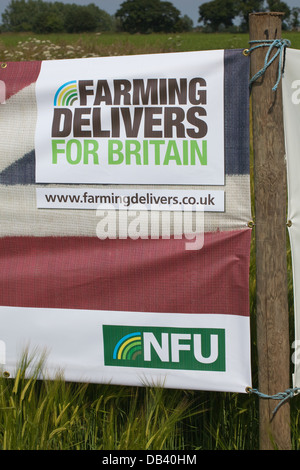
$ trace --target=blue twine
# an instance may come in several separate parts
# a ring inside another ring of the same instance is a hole
[[[269,47],[265,58],[264,65],[261,70],[260,70],[251,78],[249,87],[251,88],[253,83],[264,74],[266,70],[274,61],[279,56],[278,71],[278,77],[272,91],[276,91],[279,83],[281,79],[282,74],[284,70],[284,66],[285,48],[291,46],[291,42],[286,39],[277,39],[273,40],[257,40],[249,41],[249,44],[257,44],[251,48],[247,51],[247,55],[257,49],[261,47]],[[276,49],[275,53],[271,58],[270,56],[274,49]]]
[[[272,413],[272,417],[270,421],[272,421],[274,418],[278,410],[285,402],[291,398],[293,398],[299,391],[300,393],[300,388],[290,388],[288,389],[283,392],[278,393],[274,395],[270,395],[264,394],[255,389],[249,387],[246,389],[248,393],[253,393],[257,395],[261,398],[268,399],[281,400],[280,402],[273,411]]]

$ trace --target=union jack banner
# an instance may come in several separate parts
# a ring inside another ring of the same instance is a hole
[[[161,385],[171,388],[244,392],[251,383],[250,350],[249,271],[251,229],[248,225],[251,217],[249,161],[249,59],[239,50],[218,51],[36,62],[10,62],[0,68],[0,80],[5,89],[0,108],[0,322],[0,361],[2,368],[13,376],[21,354],[26,347],[48,352],[44,373],[52,379],[58,371],[63,371],[66,380],[129,385]],[[91,199],[96,205],[105,195],[111,206],[88,206]],[[120,193],[123,202],[131,201],[121,208],[113,204]],[[48,198],[49,206],[38,206],[39,197]],[[159,204],[146,209],[141,205],[159,200]],[[183,205],[183,193],[191,205],[186,211]]]

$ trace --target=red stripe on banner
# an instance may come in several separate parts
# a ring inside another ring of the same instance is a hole
[[[29,62],[23,61],[19,62],[8,62],[6,68],[0,68],[0,80],[5,83],[6,99],[8,99],[13,95],[17,93],[24,88],[37,81],[38,76],[40,72],[41,66],[41,61],[31,61]]]
[[[1,265],[0,282],[0,305],[8,306],[126,311],[190,313],[214,313],[244,315],[249,315],[249,285],[248,281],[251,229],[233,231],[205,233],[203,249],[187,251],[186,246],[191,242],[185,239],[142,239],[134,240],[130,239],[102,240],[90,237],[5,237],[0,240]]]

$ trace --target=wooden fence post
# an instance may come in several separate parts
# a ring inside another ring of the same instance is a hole
[[[278,60],[276,59],[261,78],[253,84],[252,91],[253,142],[254,158],[255,216],[256,264],[257,300],[257,337],[258,359],[258,388],[260,392],[270,395],[285,391],[290,385],[289,365],[290,361],[289,328],[287,281],[286,238],[286,199],[287,191],[281,83],[276,91],[271,91],[278,78]],[[260,399],[259,407],[260,415],[260,450],[278,449],[291,450],[290,423],[290,409],[288,403],[280,407],[272,422],[270,422],[272,413],[278,402],[271,399]],[[269,12],[249,15],[250,40],[281,39],[282,13]],[[263,67],[265,57],[268,50],[267,47],[262,47],[251,52],[251,77]]]

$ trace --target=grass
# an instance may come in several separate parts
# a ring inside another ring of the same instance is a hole
[[[203,407],[196,407],[192,403],[196,397],[189,396],[189,392],[172,391],[160,388],[141,388],[101,385],[66,383],[61,377],[54,380],[40,380],[42,360],[36,365],[35,372],[26,379],[26,371],[32,359],[25,354],[17,372],[16,378],[12,380],[0,378],[0,450],[26,450],[30,449],[41,450],[125,450],[176,449],[185,447],[181,426],[190,427],[194,416],[204,412]]]
[[[8,379],[0,375],[0,450],[191,450],[254,450],[259,448],[259,426],[258,399],[255,395],[181,390],[170,390],[159,388],[66,383],[61,376],[52,381],[42,376],[43,357],[31,357],[25,352],[18,366],[15,379]],[[215,49],[248,48],[248,34],[208,34],[190,33],[175,35],[158,34],[133,36],[125,34],[34,35],[20,34],[0,34],[0,61],[38,60],[149,53],[159,53]],[[255,313],[256,308],[254,239],[252,239],[250,274],[250,302],[252,338],[253,385],[257,379],[257,365]],[[299,423],[300,419],[299,398],[291,400],[291,426],[292,446],[295,451],[300,449]],[[290,316],[292,325],[293,300],[290,252],[288,247]],[[300,48],[300,33],[283,33],[292,43],[292,48]],[[28,378],[28,369],[34,370]]]
[[[257,417],[253,416],[253,399],[249,397],[241,401],[238,394],[215,394],[149,387],[139,388],[133,387],[68,383],[59,377],[55,380],[41,379],[42,361],[38,362],[33,374],[26,378],[26,371],[33,359],[24,354],[15,379],[0,378],[0,450],[172,450],[231,449],[253,448],[257,446],[257,434],[253,432],[257,422]]]
[[[218,450],[258,450],[258,416],[257,401],[254,396],[230,393],[200,392],[147,387],[139,388],[135,387],[70,383],[64,381],[61,376],[52,381],[42,377],[41,372],[42,361],[38,361],[33,373],[27,376],[26,372],[33,359],[25,354],[20,365],[15,379],[0,378],[0,450],[145,450],[150,451],[173,450],[177,451]],[[292,427],[293,449],[300,450],[299,428],[299,409],[292,403]]]

